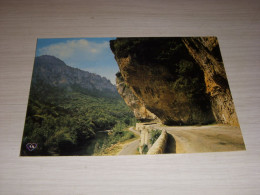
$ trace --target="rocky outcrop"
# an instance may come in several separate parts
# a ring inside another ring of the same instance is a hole
[[[212,114],[209,98],[205,92],[204,74],[197,62],[192,58],[181,39],[175,38],[119,38],[110,42],[110,45],[113,52],[123,78],[124,82],[137,98],[143,102],[146,109],[155,114],[164,124],[177,125],[208,124],[213,122],[214,118]]]
[[[218,42],[216,37],[206,37],[202,38],[183,38],[183,41],[188,50],[191,55],[196,61],[200,66],[203,71],[204,75],[205,82],[206,88],[206,92],[210,98],[211,105],[213,113],[217,123],[228,124],[232,125],[237,126],[239,125],[234,106],[225,71],[223,62],[221,56]]]
[[[116,76],[116,85],[118,92],[124,100],[127,105],[132,109],[136,118],[137,119],[144,122],[146,121],[150,121],[159,120],[155,115],[148,110],[147,109],[142,101],[137,98],[125,83],[121,73],[117,73]]]
[[[224,67],[219,48],[219,45],[216,37],[207,37],[197,38],[119,38],[110,42],[111,49],[115,55],[124,83],[133,94],[142,104],[146,109],[157,116],[164,124],[179,125],[208,124],[214,122],[238,126],[238,122]]]

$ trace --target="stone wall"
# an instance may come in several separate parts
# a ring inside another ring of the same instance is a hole
[[[148,155],[159,154],[163,154],[165,150],[167,142],[167,132],[164,130],[162,130],[162,132],[158,139],[156,141],[152,146],[147,153]]]

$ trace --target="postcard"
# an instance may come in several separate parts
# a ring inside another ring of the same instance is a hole
[[[37,44],[26,116],[20,154],[22,156],[69,156],[140,155],[190,153],[234,151],[246,150],[231,94],[217,38],[211,37],[118,37],[103,38],[62,38],[38,39]]]

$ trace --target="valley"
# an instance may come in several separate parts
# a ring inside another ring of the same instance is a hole
[[[116,87],[107,79],[92,73],[67,66],[65,63],[53,56],[42,56],[36,57],[32,80],[23,138],[21,151],[21,155],[28,155],[32,156],[45,155],[94,155],[101,154],[103,150],[113,144],[130,139],[135,135],[131,133],[123,130],[128,126],[135,125],[135,119],[131,111],[124,102],[117,92]],[[37,150],[29,151],[25,148],[27,143],[37,143]],[[99,133],[108,129],[113,130],[113,135],[109,136]]]

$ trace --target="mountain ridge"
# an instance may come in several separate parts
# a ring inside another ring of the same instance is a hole
[[[28,103],[21,149],[21,156],[64,155],[93,155],[99,151],[99,147],[103,146],[103,139],[108,139],[105,134],[101,136],[96,134],[100,131],[116,128],[118,129],[134,123],[135,119],[130,109],[125,104],[123,100],[117,92],[116,87],[107,80],[98,75],[67,66],[64,62],[57,58],[52,56],[36,57],[34,67]],[[28,143],[37,143],[37,149],[30,151],[26,148]]]
[[[87,71],[72,67],[68,65],[57,57],[48,55],[44,55],[35,57],[34,68],[32,78],[32,86],[42,81],[47,84],[54,87],[61,87],[69,89],[76,85],[76,86],[86,90],[102,92],[110,92],[114,93],[117,92],[116,86],[111,83],[111,81],[106,78],[94,73],[91,73]]]

